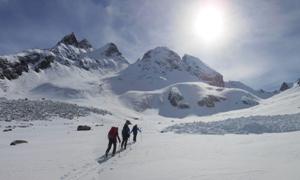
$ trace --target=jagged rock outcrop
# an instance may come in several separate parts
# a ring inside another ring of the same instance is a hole
[[[53,54],[49,53],[42,53],[31,51],[29,51],[24,54],[26,55],[18,55],[14,56],[14,61],[8,61],[6,57],[7,56],[0,57],[0,79],[4,79],[5,78],[9,80],[17,79],[18,77],[22,75],[23,72],[28,72],[31,67],[34,71],[39,72],[44,69],[51,67],[51,63],[53,62],[55,58]]]
[[[78,47],[84,49],[91,49],[92,47],[92,46],[87,39],[85,39],[81,40],[78,44]]]
[[[290,88],[291,87],[287,84],[289,83],[283,82],[280,88],[280,91],[284,91]]]
[[[59,45],[60,43],[64,43],[66,45],[72,45],[76,47],[78,47],[78,43],[79,44],[75,35],[73,31],[72,33],[67,35],[62,38],[63,39],[56,44]]]
[[[168,100],[169,100],[171,105],[176,107],[177,105],[178,107],[179,102],[184,99],[182,95],[178,89],[174,87],[172,88],[171,88],[168,96]]]
[[[18,78],[18,76],[22,75],[23,72],[28,72],[28,65],[26,63],[22,62],[10,62],[6,59],[2,58],[0,58],[0,79],[8,78],[6,79],[10,80]]]
[[[184,98],[180,92],[178,88],[174,87],[172,87],[169,92],[168,99],[171,105],[180,109],[185,109],[189,108],[189,105],[188,104],[183,102]]]
[[[87,39],[84,39],[79,42],[76,37],[73,31],[72,33],[67,35],[62,38],[62,40],[57,43],[57,47],[58,46],[63,43],[63,44],[67,45],[71,45],[75,47],[83,49],[88,50],[92,48],[92,46]]]
[[[214,95],[209,95],[207,96],[202,99],[198,101],[198,105],[202,107],[205,106],[209,108],[215,107],[215,103],[226,100],[226,98],[222,97],[212,96]]]
[[[296,82],[297,85],[300,86],[300,80],[299,78]]]

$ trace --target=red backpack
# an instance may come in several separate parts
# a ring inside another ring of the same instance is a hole
[[[118,128],[116,127],[111,127],[111,128],[108,134],[108,138],[111,139],[115,139],[117,137],[118,133]]]

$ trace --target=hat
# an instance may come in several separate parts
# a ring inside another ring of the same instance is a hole
[[[132,123],[128,120],[126,120],[126,124],[130,125]]]

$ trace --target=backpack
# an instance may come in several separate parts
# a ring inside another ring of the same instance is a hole
[[[117,137],[118,133],[118,128],[116,127],[111,127],[111,128],[108,134],[108,138],[111,139],[115,139]]]

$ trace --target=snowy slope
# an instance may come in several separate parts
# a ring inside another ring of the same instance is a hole
[[[292,114],[297,113],[300,109],[300,86],[296,83],[294,83],[293,87],[272,97],[272,98],[261,101],[261,105],[253,108],[257,113],[262,114]]]
[[[137,111],[144,111],[148,109],[154,109],[158,110],[158,114],[163,116],[180,118],[185,117],[189,115],[195,115],[202,116],[238,109],[248,108],[259,104],[260,98],[257,97],[246,91],[240,89],[226,88],[211,86],[207,84],[198,82],[199,83],[194,82],[192,83],[180,83],[169,86],[165,88],[153,91],[129,91],[121,96],[121,98],[126,105],[132,108]]]
[[[97,74],[93,73],[77,67],[72,67],[62,65],[59,63],[53,63],[51,68],[46,69],[39,73],[32,71],[25,73],[17,79],[10,81],[6,79],[0,81],[2,82],[0,87],[3,95],[10,98],[18,98],[31,97],[38,96],[38,97],[66,99],[71,97],[76,99],[84,96],[85,90],[90,90],[94,89],[94,93],[95,95],[97,85],[89,84],[98,80]]]
[[[116,45],[112,43],[109,43],[104,46],[100,48],[93,51],[87,53],[83,55],[83,59],[85,60],[89,60],[91,61],[96,60],[97,63],[101,64],[101,67],[104,69],[111,69],[117,71],[124,69],[129,65],[128,61],[123,57],[121,53],[118,49]]]
[[[254,89],[239,81],[228,81],[226,82],[225,83],[225,87],[231,88],[235,88],[242,89],[251,93],[261,98],[265,99],[270,97],[274,95],[276,93],[272,92],[268,92],[261,89],[262,90],[254,90]]]
[[[214,180],[225,179],[238,180],[242,179],[271,180],[279,180],[284,179],[297,180],[299,176],[298,166],[300,162],[298,157],[300,149],[299,140],[300,132],[286,133],[277,133],[257,135],[205,135],[162,133],[159,132],[166,127],[185,121],[187,119],[165,118],[149,112],[138,119],[129,119],[135,124],[139,124],[143,131],[138,137],[137,143],[129,146],[126,150],[101,164],[97,161],[103,155],[107,145],[107,132],[111,126],[122,126],[127,116],[118,117],[114,115],[110,116],[99,116],[93,115],[72,120],[54,118],[50,121],[13,122],[1,122],[1,128],[11,125],[17,125],[13,131],[3,133],[0,137],[0,175],[1,179],[13,180],[18,179],[32,180],[39,179],[60,179],[64,180],[73,179],[87,180],[92,179],[104,179],[117,180],[123,177],[134,180],[147,179],[168,179],[172,180],[191,179],[210,179]],[[80,132],[75,131],[78,124],[86,124],[92,127],[92,131]],[[26,139],[30,143],[13,146],[9,146],[9,142],[16,139]],[[209,116],[209,121],[214,121],[216,116]],[[194,119],[194,121],[202,120],[201,116]],[[124,109],[120,105],[119,110]],[[32,125],[23,128],[30,123]],[[256,112],[251,112],[253,116]]]
[[[131,180],[150,179],[168,179],[172,180],[193,179],[209,179],[216,180],[223,179],[238,180],[242,179],[269,180],[298,180],[300,174],[298,168],[300,162],[299,155],[300,149],[299,140],[300,132],[239,135],[200,135],[199,131],[194,133],[195,126],[190,127],[189,133],[174,134],[173,132],[161,133],[166,128],[179,123],[207,121],[212,122],[231,118],[230,122],[239,125],[239,118],[243,119],[243,123],[252,116],[256,117],[255,121],[259,123],[269,120],[273,121],[284,128],[290,128],[292,117],[299,119],[300,107],[300,88],[296,86],[268,99],[259,101],[260,105],[241,110],[237,110],[206,116],[190,116],[186,118],[180,119],[174,117],[168,118],[158,115],[156,111],[148,110],[143,113],[139,113],[129,110],[121,104],[110,104],[116,97],[105,93],[100,95],[107,97],[94,96],[89,99],[84,98],[76,100],[77,104],[102,108],[113,113],[104,115],[92,113],[87,116],[75,116],[77,106],[70,104],[63,108],[58,108],[55,102],[48,107],[40,106],[36,101],[16,100],[11,101],[9,106],[18,108],[6,108],[6,114],[17,109],[17,116],[11,117],[22,117],[19,113],[22,109],[16,103],[35,103],[29,107],[48,115],[46,119],[34,120],[29,116],[25,116],[29,121],[0,121],[0,179],[12,180],[21,179],[27,180],[48,179],[59,179],[63,180],[74,179],[84,180],[101,179],[119,180],[121,176]],[[169,93],[172,89],[172,98],[180,94],[185,98],[174,99],[184,102],[196,102],[195,97],[211,94],[222,97],[228,97],[232,91],[234,95],[242,94],[235,99],[241,101],[241,96],[249,94],[244,90],[211,86],[204,83],[179,83],[158,90],[147,92],[137,92],[131,91],[122,95],[122,100],[136,96],[143,97],[148,96],[155,99],[161,96],[166,103],[170,104]],[[138,143],[132,144],[124,151],[103,163],[99,163],[99,159],[103,156],[107,146],[107,132],[111,126],[122,127],[127,118],[134,124],[138,124],[142,129],[142,134],[138,134]],[[59,86],[75,87],[78,80],[81,89],[88,85],[83,79],[88,78],[94,82],[91,77],[98,78],[77,67],[77,74],[75,80],[68,79],[64,82],[60,82]],[[80,132],[76,131],[76,126],[82,124],[92,126],[92,131]],[[28,143],[15,146],[8,145],[15,139],[25,139]],[[34,75],[40,75],[41,79],[50,77],[47,72],[54,69],[50,68]],[[299,120],[293,121],[296,127],[300,127]],[[17,80],[16,85],[22,82],[22,77]],[[12,127],[12,131],[2,132],[4,130]],[[60,81],[51,79],[52,84]],[[214,103],[217,106],[224,101]],[[216,125],[226,124],[225,122],[221,122]],[[169,108],[177,108],[168,104]],[[70,67],[59,65],[66,69]],[[290,124],[284,124],[285,119]],[[277,113],[283,115],[275,117]],[[240,118],[245,115],[249,118]],[[287,116],[281,114],[292,114]],[[281,130],[277,128],[274,132]],[[70,69],[70,73],[75,71]],[[71,115],[72,120],[68,119]]]

